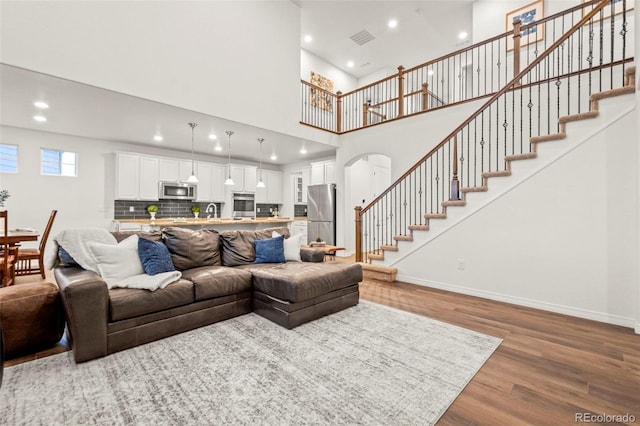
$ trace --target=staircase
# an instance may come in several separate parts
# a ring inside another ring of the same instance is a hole
[[[377,251],[368,254],[370,265],[364,264],[363,267],[370,277],[378,280],[393,281],[398,271],[393,265],[457,224],[533,175],[586,141],[595,130],[607,125],[632,109],[635,90],[635,67],[626,68],[624,86],[591,95],[591,111],[559,117],[559,132],[530,138],[531,152],[503,156],[507,167],[503,170],[482,173],[482,181],[480,185],[460,188],[461,199],[441,202],[442,210],[437,213],[424,214],[425,223],[408,225],[409,233],[392,236],[395,244],[389,245],[381,245]],[[603,101],[626,96],[625,100],[620,99],[610,103],[601,111]]]
[[[389,268],[387,276],[392,277],[396,272],[394,264],[524,181],[589,138],[590,134],[628,111],[633,105],[624,106],[625,102],[612,101],[601,111],[603,100],[625,96],[633,101],[631,94],[635,93],[635,67],[628,65],[634,60],[626,54],[626,13],[620,19],[603,22],[602,13],[608,2],[603,0],[596,5],[578,22],[519,73],[476,111],[363,210],[356,208],[356,260],[362,262],[365,273],[384,274],[384,268]]]

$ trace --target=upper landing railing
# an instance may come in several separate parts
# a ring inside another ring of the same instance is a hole
[[[587,9],[596,5],[599,0],[594,0],[576,6],[562,12],[531,22],[527,13],[522,14],[524,22],[514,19],[513,30],[409,69],[398,67],[398,73],[347,93],[333,93],[301,80],[301,123],[338,134],[349,132],[385,122],[422,113],[426,111],[494,94],[557,40],[563,34],[562,29],[575,24]]]

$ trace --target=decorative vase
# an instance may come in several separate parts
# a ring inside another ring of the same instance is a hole
[[[156,212],[149,212],[150,216],[151,221],[152,220],[155,220]]]
[[[199,216],[199,212],[193,212],[194,216],[194,218],[198,218]]]

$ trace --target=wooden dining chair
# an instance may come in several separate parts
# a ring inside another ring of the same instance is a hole
[[[16,268],[16,275],[20,276],[27,275],[40,274],[43,279],[45,278],[44,257],[45,249],[52,226],[58,210],[52,210],[46,227],[41,237],[39,247],[35,249],[24,248],[19,250],[18,257],[18,262]],[[37,266],[35,263],[37,260]]]
[[[3,222],[3,231],[0,237],[0,287],[4,287],[12,285],[15,281],[17,257],[18,253],[18,247],[9,245],[8,232],[8,211],[0,211],[0,218]]]

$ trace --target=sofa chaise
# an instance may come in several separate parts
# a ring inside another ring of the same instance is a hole
[[[120,244],[132,235],[167,247],[174,268],[181,273],[181,277],[163,288],[152,291],[145,289],[111,287],[98,273],[83,269],[60,248],[60,255],[54,270],[65,312],[75,362],[83,362],[142,344],[254,311],[255,313],[289,329],[328,314],[356,305],[359,300],[358,284],[362,279],[361,265],[333,262],[323,262],[323,253],[318,250],[299,248],[299,260],[274,263],[256,263],[256,244],[273,241],[276,234],[289,239],[288,228],[275,228],[253,231],[233,231],[193,230],[177,227],[168,227],[161,231],[145,232],[117,232],[111,233]]]

